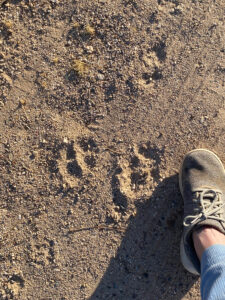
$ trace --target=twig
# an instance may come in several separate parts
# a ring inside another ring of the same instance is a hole
[[[75,229],[70,229],[68,233],[69,233],[69,234],[78,232],[83,231],[98,229],[99,230],[103,229],[106,230],[115,230],[120,231],[122,232],[126,230],[126,227],[124,226],[117,226],[113,225],[113,226],[103,224],[99,224],[101,225],[97,225],[92,227],[83,227]]]
[[[114,153],[114,154],[123,155],[123,153],[121,152],[119,152],[115,150],[109,148],[105,148],[104,151],[108,151]]]

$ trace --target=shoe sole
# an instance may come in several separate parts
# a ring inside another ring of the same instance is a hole
[[[183,234],[181,240],[180,245],[180,253],[181,261],[185,269],[191,273],[195,275],[200,275],[198,271],[197,271],[192,263],[186,254],[184,244]],[[179,185],[180,191],[183,198],[183,193],[182,182],[181,178],[182,170],[183,163],[187,156],[194,152],[201,151],[207,152],[213,155],[220,163],[223,168],[223,170],[225,170],[222,162],[219,158],[215,153],[211,151],[206,149],[200,148],[201,149],[196,149],[189,152],[185,155],[181,164],[179,175]]]

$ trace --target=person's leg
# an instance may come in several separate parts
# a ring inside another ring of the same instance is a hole
[[[210,151],[202,149],[197,149],[187,154],[184,159],[179,176],[180,189],[184,200],[184,228],[181,243],[181,260],[185,268],[191,273],[201,275],[201,292],[203,300],[225,300],[225,206],[225,172],[222,163],[218,157]]]
[[[211,227],[204,226],[193,232],[192,236],[196,253],[198,257],[201,262],[201,295],[203,300],[225,300],[225,235],[216,229]]]
[[[201,261],[202,255],[205,250],[211,246],[215,245],[216,244],[225,245],[225,235],[219,231],[212,227],[207,226],[203,226],[196,230],[194,231],[192,235],[193,240],[196,253],[200,261]]]

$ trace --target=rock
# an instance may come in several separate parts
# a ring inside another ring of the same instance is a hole
[[[104,75],[100,73],[99,74],[98,72],[97,77],[99,80],[104,80]]]
[[[88,53],[90,54],[93,53],[94,49],[92,46],[86,46],[85,49],[87,52]]]
[[[70,143],[69,142],[67,137],[64,137],[63,142],[66,144]]]
[[[6,73],[2,73],[1,75],[12,87],[13,83],[13,82],[10,76],[9,77]]]

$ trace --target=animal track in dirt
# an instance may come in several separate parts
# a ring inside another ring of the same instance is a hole
[[[111,182],[112,190],[113,201],[116,206],[118,206],[121,212],[124,213],[127,208],[128,203],[127,198],[127,196],[122,192],[121,191],[120,185],[119,174],[121,174],[122,170],[120,167],[117,167],[114,172]]]
[[[57,258],[57,254],[55,250],[55,244],[53,240],[43,239],[45,240],[33,240],[32,238],[28,251],[28,256],[30,261],[37,266],[39,265],[42,266],[46,266],[50,264],[54,263]]]
[[[88,137],[90,138],[81,138],[78,143],[79,143],[80,146],[84,152],[88,152],[89,151],[97,153],[99,152],[99,148],[98,148],[96,143],[92,137]]]
[[[10,276],[9,276],[7,280],[3,283],[2,289],[0,289],[0,299],[19,299],[17,298],[20,294],[20,292],[25,286],[25,281],[21,273],[19,272],[15,272]]]
[[[164,151],[152,145],[148,142],[139,146],[135,145],[133,148],[133,153],[130,157],[126,159],[122,158],[118,161],[118,165],[116,169],[112,178],[112,184],[113,200],[115,204],[119,206],[123,210],[125,210],[127,206],[127,198],[134,199],[145,196],[147,197],[151,195],[152,190],[157,183],[160,178],[160,168],[161,158]]]
[[[81,178],[82,176],[82,169],[78,163],[76,157],[76,153],[74,149],[74,143],[73,141],[67,145],[66,154],[66,160],[70,162],[67,163],[67,170],[69,174],[78,178]]]
[[[181,15],[182,15],[182,8],[180,6],[181,2],[180,4],[179,1],[175,0],[158,0],[158,9],[159,15],[164,15],[164,16],[169,14],[174,17]]]
[[[96,143],[92,137],[81,137],[83,138],[78,137],[75,141],[66,141],[60,151],[60,157],[57,161],[57,165],[59,169],[59,173],[62,175],[64,181],[71,187],[78,186],[80,179],[84,176],[91,172],[92,169],[96,166],[99,149]]]
[[[152,49],[152,51],[154,51],[156,55],[159,60],[159,61],[163,62],[161,61],[165,61],[166,57],[166,50],[165,52],[166,45],[164,41],[160,41],[160,42],[155,44]]]
[[[139,81],[140,84],[145,86],[156,81],[162,80],[163,76],[162,71],[163,65],[166,59],[167,54],[166,49],[166,45],[165,41],[161,40],[152,45],[154,46],[150,48],[143,55],[142,59],[144,63],[144,68],[142,69],[146,71],[142,73],[142,77]]]

